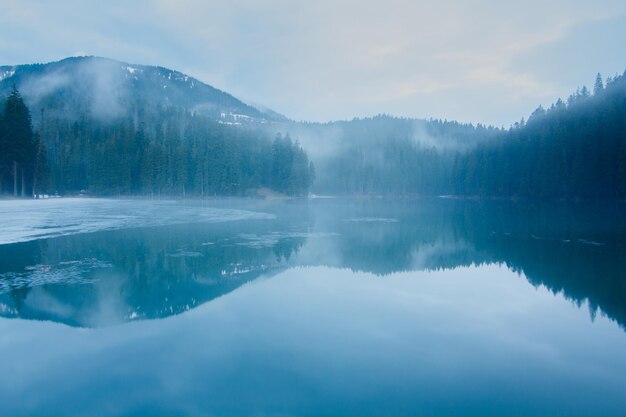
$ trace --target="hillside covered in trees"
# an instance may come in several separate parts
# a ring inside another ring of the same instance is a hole
[[[90,57],[69,59],[53,63],[0,68],[0,195],[28,196],[40,193],[111,195],[250,195],[263,186],[290,195],[322,194],[349,195],[430,196],[453,195],[463,197],[582,201],[626,200],[626,74],[603,81],[599,75],[592,91],[584,87],[564,101],[559,100],[548,109],[538,108],[529,118],[507,129],[445,121],[398,118],[383,115],[370,118],[326,123],[293,122],[274,112],[256,110],[233,97],[178,72],[159,67],[135,66],[111,60]],[[7,91],[9,83],[15,83],[23,95],[14,87]]]
[[[172,108],[168,108],[139,119],[135,117],[121,117],[103,121],[84,113],[73,119],[62,117],[48,117],[42,112],[37,133],[33,132],[30,113],[16,88],[3,105],[4,109],[0,123],[0,180],[2,192],[18,196],[29,196],[44,192],[56,192],[62,194],[88,193],[100,195],[244,195],[264,186],[289,195],[302,195],[307,193],[313,179],[313,167],[303,149],[288,136],[271,137],[258,129],[239,128],[218,123],[206,116]]]
[[[56,62],[10,66],[0,66],[0,96],[9,94],[15,84],[19,88],[28,107],[35,112],[42,108],[46,109],[49,116],[75,120],[86,114],[100,121],[130,115],[136,118],[144,115],[157,116],[161,108],[177,108],[204,115],[214,120],[236,125],[254,122],[263,123],[286,119],[281,115],[270,110],[260,110],[241,101],[227,93],[180,72],[162,67],[132,64],[111,59],[89,56],[67,58]],[[38,119],[38,113],[32,117]]]
[[[497,128],[446,121],[397,118],[385,115],[370,118],[323,124],[306,124],[295,129],[314,159],[318,172],[314,190],[318,192],[343,195],[358,194],[403,195],[437,195],[453,193],[452,174],[455,156],[459,152],[466,152],[483,142],[496,139],[503,131]],[[315,146],[322,146],[321,152],[315,153]],[[332,138],[324,143],[321,138]],[[307,136],[313,138],[306,141]]]
[[[540,107],[532,114],[527,122],[522,121],[493,141],[480,145],[468,153],[459,154],[455,162],[453,180],[455,194],[536,199],[584,200],[588,201],[626,199],[626,71],[623,75],[607,79],[606,87],[598,73],[592,93],[585,86],[565,101],[559,100],[548,109]]]
[[[444,121],[400,119],[386,116],[309,127],[310,131],[325,131],[337,141],[332,151],[315,159],[319,179],[315,186],[316,191],[338,194],[416,195],[427,196],[451,195],[488,198],[515,198],[531,200],[553,200],[586,201],[626,199],[626,74],[608,79],[605,86],[599,74],[592,92],[583,87],[565,101],[559,100],[548,109],[539,107],[528,119],[506,129]]]

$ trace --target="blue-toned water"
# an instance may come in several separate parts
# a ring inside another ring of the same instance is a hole
[[[58,199],[49,201],[0,202],[0,408],[6,416],[380,416],[622,416],[626,407],[626,222],[618,210],[432,200],[397,201],[328,199],[283,201],[227,200],[175,202]]]

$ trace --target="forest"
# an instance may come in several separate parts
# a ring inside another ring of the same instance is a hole
[[[362,195],[422,195],[435,196],[454,193],[452,178],[455,154],[467,152],[480,143],[498,138],[502,131],[493,127],[438,120],[417,120],[380,115],[376,117],[307,127],[318,131],[318,136],[337,132],[339,145],[328,155],[315,160],[318,171],[317,180],[314,186],[315,192],[343,195],[357,194]]]
[[[598,73],[592,93],[584,86],[565,101],[559,100],[548,109],[540,107],[532,113],[527,122],[523,120],[504,133],[497,141],[491,141],[478,146],[470,152],[456,154],[453,175],[454,194],[529,199],[581,201],[626,200],[626,72],[622,75],[607,79],[606,86]]]
[[[431,196],[452,195],[461,197],[577,201],[624,200],[626,196],[626,74],[609,78],[604,82],[598,73],[593,90],[582,87],[565,101],[559,100],[547,109],[540,107],[532,113],[527,122],[523,119],[507,129],[437,120],[422,121],[381,116],[341,123],[343,146],[336,152],[316,163],[319,179],[315,186],[317,191],[343,195],[358,194]]]
[[[14,88],[4,104],[0,124],[0,193],[24,197],[49,192],[63,195],[82,194],[105,195],[176,195],[181,196],[250,195],[260,188],[266,187],[287,195],[298,196],[307,194],[314,178],[314,168],[301,146],[287,135],[273,138],[258,129],[237,128],[220,124],[206,117],[173,108],[162,108],[143,118],[132,117],[103,121],[85,112],[72,119],[60,117],[47,117],[42,110],[37,131],[33,131],[31,115],[18,90]]]
[[[38,194],[40,190],[47,188],[49,177],[47,167],[47,154],[44,143],[40,138],[40,134],[33,132],[30,113],[15,86],[2,107],[2,112],[0,116],[0,195],[10,192],[14,196],[33,196]]]
[[[273,128],[255,124],[232,126],[182,108],[153,106],[142,112],[138,107],[127,116],[106,120],[93,116],[86,107],[71,117],[64,117],[57,112],[38,114],[38,124],[34,130],[30,112],[16,87],[0,106],[0,194],[26,197],[43,193],[107,195],[179,196],[254,195],[259,188],[268,188],[290,196],[305,196],[311,191],[321,194],[344,195],[432,196],[451,195],[462,197],[576,201],[626,200],[626,75],[611,77],[604,82],[599,74],[591,92],[585,86],[564,101],[560,99],[547,109],[541,107],[508,129],[438,120],[416,120],[384,116],[323,124],[276,123]],[[305,147],[291,137],[311,137]],[[318,151],[329,144],[330,150],[323,155]]]

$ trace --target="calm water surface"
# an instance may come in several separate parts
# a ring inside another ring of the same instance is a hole
[[[62,199],[36,202],[3,201],[0,207],[0,414],[10,416],[532,416],[623,416],[626,403],[626,221],[620,210],[429,200],[402,201],[325,199],[279,202],[219,200],[201,202],[131,201]]]

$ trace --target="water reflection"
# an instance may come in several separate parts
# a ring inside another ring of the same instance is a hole
[[[192,416],[197,415],[241,416],[254,415],[347,416],[380,415],[407,416],[536,416],[540,415],[595,416],[619,416],[626,405],[624,373],[626,369],[626,334],[604,317],[592,324],[587,315],[560,296],[555,297],[543,288],[537,290],[504,266],[491,265],[426,272],[400,272],[384,276],[327,267],[296,267],[248,285],[182,315],[83,332],[51,322],[1,320],[0,402],[6,415]]]
[[[229,292],[262,275],[271,275],[285,268],[285,263],[304,242],[304,237],[284,237],[266,245],[249,244],[249,237],[233,236],[230,225],[211,225],[195,224],[113,231],[62,237],[53,239],[0,246],[3,267],[0,273],[0,309],[3,316],[57,321],[76,326],[97,327],[132,320],[164,317],[186,311]],[[260,233],[265,233],[263,222],[250,221],[241,226],[250,231],[261,228]]]
[[[8,319],[0,319],[0,410],[8,416],[123,416],[268,415],[337,416],[389,415],[478,416],[619,416],[626,407],[626,331],[624,268],[625,224],[620,212],[584,208],[534,207],[500,202],[333,200],[262,202],[229,200],[210,203],[267,215],[182,225],[174,212],[166,214],[179,222],[56,237],[0,246],[0,314]],[[185,212],[197,210],[191,202]]]
[[[89,233],[0,246],[0,312],[2,316],[56,321],[75,326],[98,327],[134,320],[165,317],[187,311],[227,293],[252,280],[298,266],[328,266],[372,273],[382,277],[401,271],[436,270],[487,264],[504,264],[513,271],[519,272],[535,286],[543,285],[556,293],[560,292],[580,305],[587,304],[593,318],[599,311],[626,326],[626,224],[619,210],[556,206],[547,207],[497,202],[347,200],[335,199],[268,203],[236,201],[240,207],[271,214],[262,218],[226,223],[196,223]],[[230,201],[213,203],[221,206],[236,204]]]

